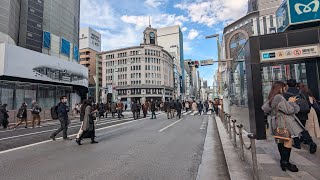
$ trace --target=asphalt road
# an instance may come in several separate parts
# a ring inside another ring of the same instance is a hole
[[[83,179],[98,180],[102,179],[115,180],[136,180],[150,179],[183,180],[196,179],[199,165],[201,162],[201,158],[206,131],[207,120],[209,116],[184,116],[182,120],[172,119],[167,119],[165,114],[157,115],[157,119],[140,119],[135,121],[130,118],[119,121],[115,119],[109,119],[101,120],[96,132],[98,144],[90,144],[90,140],[85,140],[82,146],[78,146],[74,141],[64,141],[60,139],[56,141],[52,141],[48,140],[48,136],[58,125],[53,125],[37,129],[32,129],[35,131],[21,129],[16,131],[0,132],[0,173],[0,179],[13,180],[34,179],[58,180],[67,179]],[[73,123],[74,128],[70,128],[69,134],[75,134],[79,128],[77,123]],[[20,137],[21,133],[38,133]]]

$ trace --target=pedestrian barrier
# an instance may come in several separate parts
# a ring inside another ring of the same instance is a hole
[[[225,113],[224,111],[219,108],[218,111],[218,115],[223,123],[226,130],[229,135],[230,140],[231,139],[234,146],[237,150],[237,135],[239,140],[240,146],[239,148],[240,152],[240,158],[243,162],[245,160],[244,155],[244,149],[249,150],[251,151],[252,159],[252,163],[253,179],[255,180],[259,180],[258,173],[258,167],[257,160],[256,147],[255,143],[256,135],[252,133],[250,133],[246,136],[250,139],[250,145],[247,147],[245,143],[244,143],[242,131],[243,125],[241,124],[236,125],[236,119],[232,119],[230,114]]]

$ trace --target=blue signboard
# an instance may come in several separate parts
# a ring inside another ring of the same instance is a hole
[[[66,55],[69,56],[70,56],[70,42],[68,41],[63,38],[61,38],[61,53]]]
[[[78,63],[79,59],[79,50],[77,46],[75,44],[74,47],[74,58]]]
[[[50,32],[48,32],[44,31],[43,34],[43,46],[44,48],[48,48],[49,49],[51,45],[51,36]]]
[[[289,0],[290,13],[291,23],[293,24],[300,23],[304,22],[303,23],[307,22],[320,20],[319,6],[320,4],[319,0]]]
[[[284,1],[280,6],[276,12],[277,26],[278,27],[277,32],[283,32],[289,25],[289,18],[288,5],[287,1]]]

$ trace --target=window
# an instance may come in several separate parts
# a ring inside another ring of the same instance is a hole
[[[273,19],[273,15],[270,15],[270,27],[274,27]]]
[[[263,19],[264,33],[265,34],[267,34],[267,26],[266,17],[264,15]]]

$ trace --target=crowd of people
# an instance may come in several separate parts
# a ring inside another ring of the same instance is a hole
[[[292,147],[299,149],[301,149],[301,142],[309,146],[309,153],[314,154],[317,150],[317,145],[312,138],[320,138],[320,129],[319,125],[320,111],[320,105],[306,85],[302,83],[297,83],[295,79],[291,79],[286,82],[278,81],[274,83],[268,96],[268,99],[262,107],[262,109],[265,113],[269,122],[271,133],[275,138],[280,156],[280,166],[284,172],[287,170],[294,172],[299,172],[298,167],[290,162],[290,159]]]

